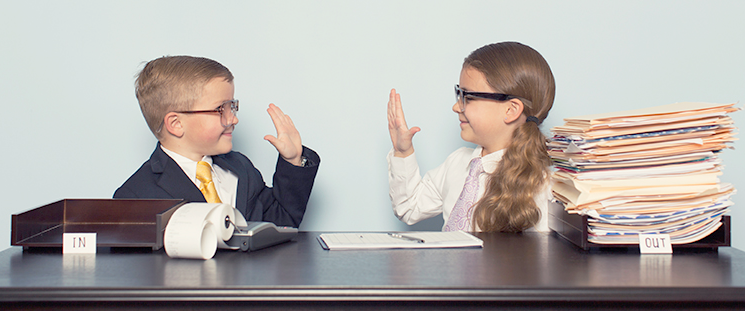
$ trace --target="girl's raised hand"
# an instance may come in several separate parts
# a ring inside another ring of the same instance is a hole
[[[407,126],[401,103],[400,94],[396,93],[395,89],[392,89],[390,93],[387,112],[388,112],[388,126],[394,150],[394,156],[399,157],[406,157],[410,155],[414,152],[412,141],[413,135],[421,130],[419,127],[413,127],[409,129]]]

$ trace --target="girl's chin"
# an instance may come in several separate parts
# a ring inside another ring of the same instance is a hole
[[[461,139],[467,142],[472,143],[477,145],[481,145],[480,143],[481,141],[470,127],[469,127],[462,129],[460,133]]]

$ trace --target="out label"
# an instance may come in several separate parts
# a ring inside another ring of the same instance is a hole
[[[672,254],[672,249],[671,240],[668,234],[640,234],[639,239],[640,253],[645,254]]]

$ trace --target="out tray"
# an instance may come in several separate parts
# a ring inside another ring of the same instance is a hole
[[[584,250],[599,248],[638,248],[639,244],[597,244],[588,241],[588,215],[570,214],[564,210],[564,205],[559,202],[555,202],[548,205],[548,222],[549,228],[559,236],[569,241]],[[706,237],[695,242],[684,244],[672,244],[672,249],[690,249],[697,248],[701,249],[706,248],[716,249],[723,246],[727,247],[731,246],[730,233],[730,216],[726,215],[721,219],[722,225],[717,230]]]
[[[12,215],[11,245],[27,248],[34,247],[62,247],[63,241],[63,233],[97,233],[97,247],[127,247],[150,248],[157,250],[163,247],[163,234],[168,221],[175,210],[186,202],[182,200],[98,199],[65,199],[18,214]]]

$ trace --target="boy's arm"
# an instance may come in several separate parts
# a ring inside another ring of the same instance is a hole
[[[298,227],[302,221],[309,199],[314,182],[315,177],[320,163],[320,158],[316,152],[306,147],[302,147],[302,157],[307,158],[305,166],[296,166],[285,161],[280,157],[277,161],[275,173],[273,177],[273,185],[270,191],[263,191],[259,199],[264,207],[263,214],[264,221],[269,221],[279,225]]]

